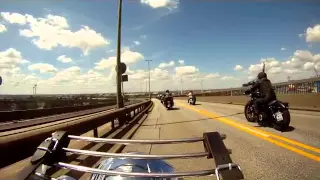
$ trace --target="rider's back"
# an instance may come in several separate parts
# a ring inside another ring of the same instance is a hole
[[[276,95],[271,82],[269,79],[265,78],[264,78],[260,80],[260,85],[259,90],[262,97],[266,97],[266,98],[274,100],[275,98],[276,100]]]

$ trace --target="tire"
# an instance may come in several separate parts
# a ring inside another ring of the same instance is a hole
[[[249,114],[248,112],[251,105],[252,101],[250,101],[245,105],[244,112],[245,116],[248,122],[255,122],[255,118],[253,117],[251,117],[250,119]]]
[[[289,127],[291,119],[289,110],[288,109],[284,109],[282,112],[283,117],[283,121],[279,123],[275,122],[274,124],[274,128],[279,131],[284,131]]]

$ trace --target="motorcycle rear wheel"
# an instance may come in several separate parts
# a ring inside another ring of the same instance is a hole
[[[283,131],[287,129],[289,126],[291,119],[290,114],[288,109],[286,109],[282,111],[283,121],[279,122],[275,122],[274,124],[274,128],[279,131]]]

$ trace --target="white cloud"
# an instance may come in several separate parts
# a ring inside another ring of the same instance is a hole
[[[123,62],[127,64],[133,64],[138,62],[144,59],[144,57],[141,53],[137,52],[132,52],[134,51],[126,50],[128,51],[124,51],[121,55],[121,62]],[[114,56],[106,59],[104,58],[97,63],[95,69],[101,70],[113,67],[116,65],[116,57]]]
[[[49,14],[44,18],[35,18],[31,15],[26,14],[24,15],[16,13],[9,14],[11,13],[1,13],[2,17],[8,22],[23,25],[27,24],[30,27],[27,29],[20,30],[20,35],[30,38],[32,38],[32,42],[37,46],[42,49],[51,50],[59,45],[63,47],[75,48],[79,48],[83,51],[84,55],[88,55],[91,50],[95,48],[110,44],[110,42],[104,38],[101,34],[96,32],[87,26],[82,26],[81,29],[74,32],[69,29],[69,25],[67,19],[61,16],[57,16]]]
[[[53,65],[45,63],[38,63],[30,65],[29,64],[28,69],[31,71],[40,71],[40,73],[56,73],[58,71]]]
[[[294,56],[289,60],[284,62],[283,65],[289,68],[302,69],[306,63],[310,62],[315,63],[320,62],[320,54],[312,55],[309,51],[297,50],[294,54]]]
[[[253,64],[255,65],[250,65],[248,69],[249,70],[249,74],[254,74],[258,72],[261,72],[262,70],[263,65],[261,64]]]
[[[281,51],[285,51],[287,49],[283,47],[282,46]]]
[[[136,46],[137,44],[137,46],[141,44],[139,41],[133,41]]]
[[[180,66],[182,67],[177,67],[175,68],[176,76],[180,76],[193,75],[199,73],[199,69],[194,66]]]
[[[29,61],[23,59],[21,52],[13,48],[10,48],[4,51],[0,52],[0,69],[2,68],[6,68],[11,69],[16,67],[20,64],[25,64],[29,62]]]
[[[58,72],[53,78],[49,79],[49,81],[53,84],[57,84],[63,82],[68,82],[76,78],[81,74],[81,70],[80,67],[74,66],[68,68]]]
[[[26,16],[22,15],[18,13],[17,13],[1,12],[1,14],[2,18],[6,20],[8,22],[12,24],[14,24],[25,25],[27,22]]]
[[[249,66],[248,71],[249,75],[254,75],[262,71],[263,67],[263,63],[265,63],[265,68],[267,73],[279,73],[279,70],[281,70],[281,68],[279,68],[281,65],[281,63],[277,60],[274,58],[265,58],[261,59],[259,64],[254,64]]]
[[[313,42],[320,42],[320,24],[318,24],[313,27],[308,27],[306,31],[306,42],[310,43]]]
[[[235,71],[239,71],[243,70],[243,67],[240,65],[236,65],[234,68]]]
[[[154,68],[156,69],[151,70],[151,79],[156,80],[164,80],[169,78],[169,72],[167,70],[163,70],[158,68]]]
[[[161,68],[156,68],[151,70],[150,71],[150,77],[151,81],[160,80],[166,80],[170,78],[169,72],[167,70],[159,69]],[[129,72],[129,81],[132,80],[134,81],[132,82],[136,82],[136,80],[147,81],[148,81],[149,76],[149,72],[144,70],[135,70],[137,71],[133,71]]]
[[[148,76],[147,72],[142,70],[139,70],[137,71],[131,75],[130,74],[130,79],[137,80],[142,80],[148,78]]]
[[[248,75],[251,77],[255,77],[262,69],[262,63],[265,62],[266,67],[265,67],[269,78],[276,82],[285,81],[286,81],[287,76],[290,76],[292,80],[293,79],[308,78],[315,75],[314,74],[313,68],[319,68],[320,70],[320,54],[312,54],[311,52],[304,50],[298,50],[296,51],[295,51],[292,57],[288,58],[288,60],[286,61],[281,61],[274,59],[276,58],[271,58],[261,59],[259,64],[254,64],[249,66],[248,71]]]
[[[116,57],[110,57],[106,59],[105,58],[101,60],[97,63],[94,64],[96,64],[95,69],[100,70],[101,70],[113,67],[116,65]]]
[[[281,64],[279,61],[274,58],[264,58],[260,60],[262,61],[260,62],[265,63],[265,67],[268,68],[279,67]]]
[[[303,65],[303,69],[306,70],[312,70],[315,66],[316,65],[312,62],[307,62]]]
[[[178,60],[178,61],[180,65],[184,65],[185,61],[184,63],[184,60]]]
[[[204,78],[210,79],[212,78],[216,78],[220,76],[220,74],[218,73],[213,73],[208,75]]]
[[[62,55],[58,57],[57,60],[64,63],[68,63],[72,62],[72,59],[65,56],[66,55]]]
[[[221,77],[221,80],[237,80],[237,78],[230,76],[225,76]]]
[[[139,1],[143,4],[145,4],[153,8],[161,8],[166,7],[171,9],[173,8],[177,8],[179,4],[179,0],[141,0]]]
[[[268,68],[267,73],[275,74],[278,74],[282,72],[282,67],[273,67],[269,69]]]
[[[302,71],[300,71],[297,69],[285,69],[284,72],[289,74],[293,74],[301,72]]]
[[[7,30],[7,28],[5,27],[6,26],[0,23],[0,33],[6,32]]]
[[[21,64],[29,64],[31,62],[27,60],[23,60],[22,59]]]
[[[165,68],[172,67],[176,64],[175,63],[174,61],[170,61],[169,63],[161,63],[159,64],[159,68]]]

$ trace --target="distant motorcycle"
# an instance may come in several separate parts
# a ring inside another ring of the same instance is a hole
[[[164,100],[165,96],[163,95],[161,96],[160,97],[160,101],[163,105],[164,104]]]
[[[164,103],[164,105],[167,109],[168,110],[172,108],[174,105],[173,98],[170,94],[170,96],[165,96],[164,99],[163,105]]]
[[[268,103],[269,104],[261,107],[262,114],[259,115],[258,122],[259,125],[264,125],[263,121],[264,122],[271,122],[273,126],[276,130],[283,131],[289,127],[290,121],[290,114],[288,108],[288,103],[279,101],[280,100],[275,100]],[[244,94],[250,96],[251,98],[247,103],[244,108],[244,112],[246,119],[250,122],[255,122],[256,120],[254,117],[254,107],[253,102],[260,97],[260,93],[258,92],[251,92],[250,90],[246,90]],[[248,83],[243,85],[243,86],[247,86],[254,85],[255,81],[252,81]]]
[[[191,105],[195,105],[196,101],[196,98],[193,96],[188,98],[188,103]]]

